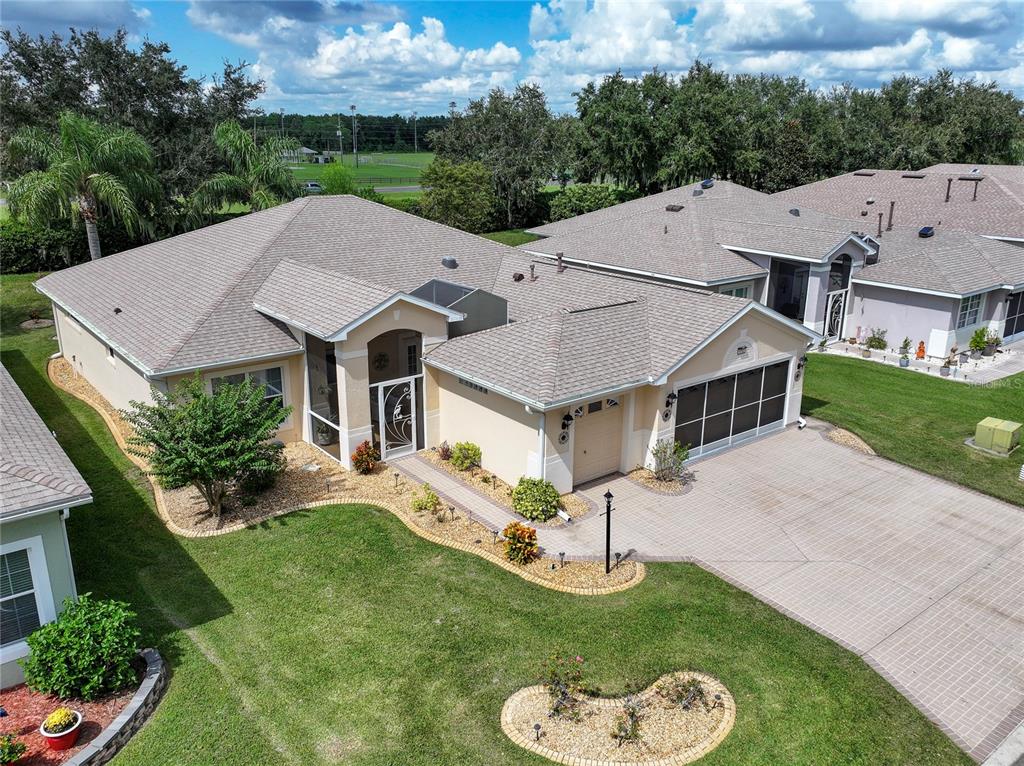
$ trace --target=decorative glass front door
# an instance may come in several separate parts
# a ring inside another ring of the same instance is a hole
[[[841,337],[843,330],[845,314],[845,302],[848,289],[827,293],[824,329],[824,334],[827,339],[832,340]]]
[[[374,426],[379,443],[382,459],[388,459],[411,453],[417,450],[416,397],[416,381],[419,376],[411,377],[384,382],[371,386],[371,403],[377,408]]]

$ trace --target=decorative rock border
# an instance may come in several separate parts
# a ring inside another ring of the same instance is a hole
[[[547,689],[542,685],[529,686],[519,690],[506,700],[501,712],[501,729],[517,745],[552,761],[570,766],[681,766],[697,760],[715,749],[725,738],[733,728],[736,716],[736,707],[734,699],[726,687],[715,677],[696,671],[686,671],[682,676],[694,678],[711,687],[714,693],[722,694],[723,716],[717,727],[705,741],[664,758],[647,760],[602,760],[554,750],[514,729],[513,718],[515,710],[526,698],[539,694],[547,695]],[[621,708],[622,699],[588,698],[584,704],[604,708]],[[637,696],[640,700],[646,700],[656,694],[656,687],[660,678]]]
[[[140,655],[146,660],[146,671],[141,684],[129,703],[113,721],[81,750],[65,762],[62,766],[100,766],[110,761],[143,725],[155,709],[168,683],[166,667],[159,653],[154,649],[149,648],[141,651]]]
[[[51,357],[47,367],[48,376],[53,384],[70,395],[89,405],[101,416],[122,452],[144,473],[151,486],[159,516],[167,528],[176,535],[187,538],[200,538],[217,536],[258,526],[271,519],[299,511],[323,506],[343,504],[363,504],[383,508],[399,518],[406,527],[422,538],[434,543],[473,554],[485,559],[521,577],[529,582],[557,591],[577,595],[605,595],[625,590],[638,584],[646,577],[646,569],[642,562],[636,562],[636,576],[627,582],[605,587],[584,588],[560,585],[525,571],[516,565],[488,551],[442,537],[420,527],[402,510],[395,505],[382,500],[342,494],[330,499],[305,503],[280,509],[258,518],[234,523],[215,530],[192,530],[183,528],[176,524],[167,512],[162,489],[148,474],[148,468],[143,460],[127,452],[124,437],[101,401],[65,387],[50,372]]]

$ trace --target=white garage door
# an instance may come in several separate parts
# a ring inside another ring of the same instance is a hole
[[[682,444],[690,444],[690,455],[694,457],[738,443],[763,433],[781,428],[784,424],[785,404],[789,379],[789,360],[723,377],[678,390],[677,394],[675,440]]]
[[[575,485],[619,471],[620,465],[622,423],[621,410],[618,400],[609,398],[596,400],[574,408],[574,438],[573,481]]]

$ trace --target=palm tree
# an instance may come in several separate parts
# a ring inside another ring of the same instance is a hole
[[[218,210],[227,204],[236,203],[246,204],[254,211],[270,208],[297,196],[296,183],[284,160],[283,153],[289,146],[289,142],[272,138],[257,146],[253,136],[235,121],[219,123],[214,130],[214,142],[228,163],[231,172],[219,172],[202,183],[193,193],[191,209],[194,216],[200,216]]]
[[[23,217],[36,224],[45,226],[60,218],[84,222],[92,260],[101,258],[97,223],[104,213],[121,223],[131,233],[139,233],[143,227],[143,219],[139,211],[140,203],[155,199],[158,189],[150,148],[141,136],[129,129],[106,126],[71,112],[64,112],[59,115],[56,135],[39,128],[25,128],[13,135],[8,145],[12,156],[26,157],[42,163],[46,169],[28,172],[12,184],[9,199],[12,214]]]

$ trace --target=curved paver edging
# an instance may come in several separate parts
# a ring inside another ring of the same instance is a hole
[[[663,496],[681,496],[687,494],[692,491],[693,487],[692,482],[684,482],[682,487],[678,489],[658,489],[646,483],[639,480],[630,474],[623,474],[624,478],[633,484],[640,487],[653,494]]]
[[[155,709],[166,687],[168,680],[165,664],[156,649],[147,648],[141,651],[140,655],[146,660],[145,674],[140,686],[129,703],[113,721],[81,750],[63,764],[65,766],[100,766],[110,761],[142,726]]]
[[[711,687],[713,693],[722,694],[723,717],[709,737],[699,744],[682,750],[664,758],[647,760],[605,760],[572,754],[551,749],[515,729],[513,722],[514,714],[518,706],[528,698],[538,694],[548,697],[548,693],[544,685],[526,687],[516,692],[506,700],[501,712],[501,729],[517,745],[552,761],[573,766],[680,766],[697,760],[713,750],[721,743],[733,728],[736,716],[736,705],[731,693],[719,680],[709,675],[695,671],[688,671],[680,674],[685,678],[694,678]],[[584,704],[596,707],[615,708],[622,706],[622,699],[587,698]],[[644,702],[655,695],[657,684],[667,676],[662,676],[641,693],[634,696]]]
[[[213,537],[255,527],[274,518],[307,509],[332,505],[357,503],[384,508],[400,519],[407,528],[422,538],[434,543],[477,555],[521,577],[529,582],[557,591],[576,595],[605,595],[625,590],[638,584],[646,577],[646,570],[642,562],[636,562],[636,575],[629,581],[612,586],[587,588],[560,585],[536,576],[521,569],[516,565],[488,551],[442,537],[418,526],[397,507],[382,500],[342,494],[330,499],[305,503],[277,510],[254,519],[237,522],[215,530],[191,530],[180,527],[167,513],[162,489],[148,474],[148,467],[142,459],[127,452],[127,446],[123,436],[102,402],[66,387],[53,376],[51,369],[52,358],[47,366],[48,378],[60,389],[89,405],[101,416],[122,452],[138,467],[144,472],[151,486],[160,518],[168,529],[176,535],[187,538]]]

